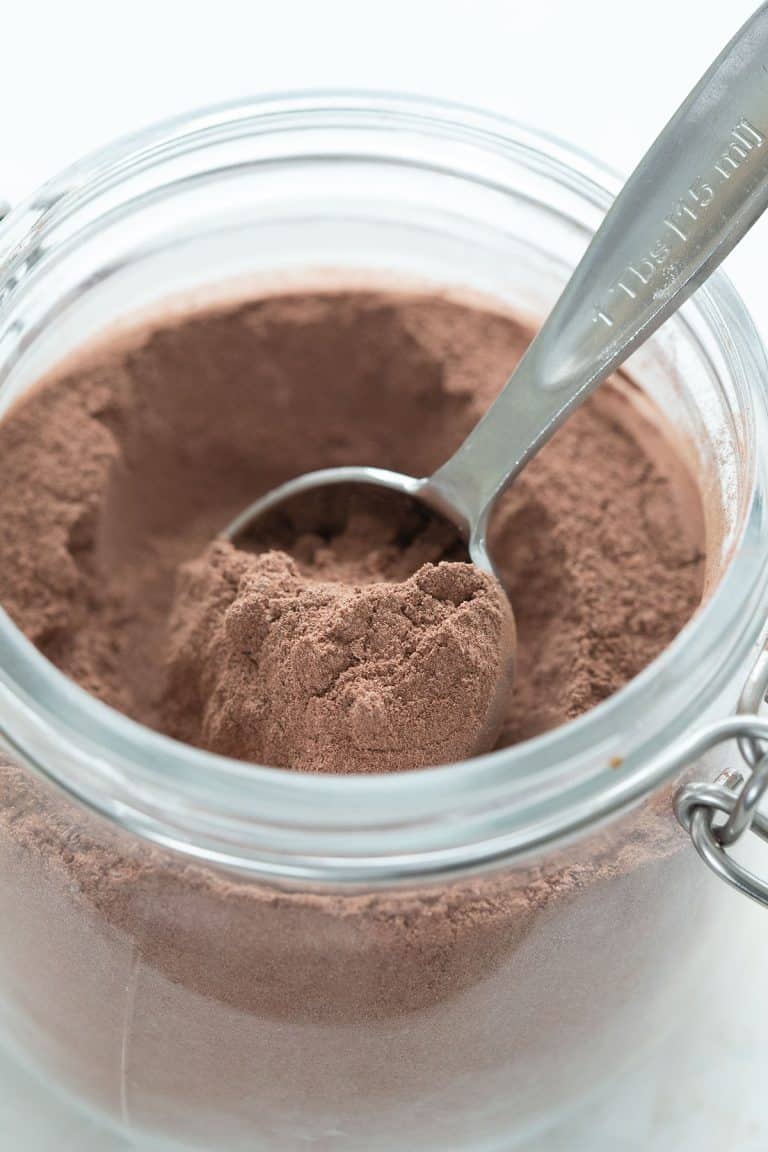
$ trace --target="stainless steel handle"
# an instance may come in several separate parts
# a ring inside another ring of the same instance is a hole
[[[473,523],[486,517],[491,503],[573,409],[651,333],[710,275],[768,205],[768,4],[763,4],[722,52],[656,140],[618,196],[555,307],[500,396],[451,459],[429,481],[437,496],[445,495]]]

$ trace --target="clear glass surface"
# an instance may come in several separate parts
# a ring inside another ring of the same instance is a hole
[[[41,832],[0,838],[0,916],[14,928],[0,941],[0,999],[7,1036],[45,1075],[130,1134],[233,1148],[505,1149],[604,1082],[674,1021],[703,967],[702,948],[718,892],[674,825],[661,751],[704,718],[731,710],[764,625],[767,565],[765,500],[766,364],[755,330],[726,280],[718,276],[630,362],[629,371],[687,444],[705,493],[709,552],[707,603],[672,646],[627,687],[581,719],[535,740],[467,762],[385,778],[316,778],[228,761],[172,742],[118,715],[65,679],[0,616],[0,728],[10,764],[0,778],[0,797],[9,809],[40,805]],[[609,202],[611,179],[591,161],[522,128],[469,110],[386,96],[282,97],[203,113],[119,143],[61,175],[0,226],[0,413],[88,338],[176,299],[258,291],[264,285],[336,277],[416,283],[494,296],[535,323],[551,305]],[[78,892],[59,849],[64,835],[89,852],[99,876],[131,875],[116,899],[113,886]]]

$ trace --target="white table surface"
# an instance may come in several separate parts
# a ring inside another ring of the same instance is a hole
[[[129,5],[98,4],[95,0],[39,0],[34,4],[8,4],[2,14],[3,57],[0,76],[0,197],[16,202],[61,167],[117,135],[194,106],[272,90],[329,86],[398,89],[463,101],[507,114],[569,140],[627,172],[717,51],[755,7],[750,0],[702,3],[698,0],[577,0],[241,0],[196,5],[172,0],[135,0]],[[768,1058],[763,1023],[768,1017],[768,914],[734,895],[728,934],[738,927],[739,948],[726,941],[712,961],[713,995],[691,1026],[690,1044],[670,1043],[649,1078],[591,1112],[588,1122],[548,1139],[538,1152],[668,1152],[764,1152],[768,1145],[768,1119],[762,1106]],[[19,1069],[0,1056],[0,1149],[4,1152],[115,1152],[126,1147],[72,1115]],[[763,289],[768,258],[768,216],[728,260],[726,268],[768,336],[768,293]]]

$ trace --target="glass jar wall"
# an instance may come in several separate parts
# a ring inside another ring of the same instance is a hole
[[[0,622],[0,724],[7,759],[0,775],[0,916],[0,1001],[6,1038],[42,1075],[131,1136],[230,1148],[507,1148],[585,1099],[677,1022],[704,972],[704,946],[719,894],[674,822],[671,780],[658,755],[701,721],[732,711],[764,625],[766,563],[763,460],[765,363],[749,319],[725,282],[718,278],[632,360],[629,372],[687,446],[705,495],[708,559],[706,604],[666,653],[627,687],[581,719],[533,741],[466,763],[384,778],[314,778],[231,762],[171,742],[100,705],[56,672],[4,617]],[[521,129],[465,110],[391,98],[287,98],[203,113],[117,145],[65,174],[11,214],[0,230],[0,406],[4,412],[48,371],[93,337],[177,302],[259,294],[289,283],[407,283],[492,297],[534,325],[547,311],[609,201],[595,165]]]

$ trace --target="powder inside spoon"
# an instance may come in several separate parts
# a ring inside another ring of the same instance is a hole
[[[506,597],[495,579],[470,563],[440,559],[461,549],[443,524],[410,517],[397,526],[391,518],[354,502],[318,520],[318,508],[304,509],[298,525],[272,525],[271,547],[255,553],[218,540],[199,558],[181,568],[170,625],[164,706],[169,730],[180,738],[227,755],[296,770],[361,773],[406,770],[456,760],[490,749],[497,739],[513,673],[515,625]],[[314,514],[324,533],[302,531]],[[292,555],[274,545],[289,538]]]

